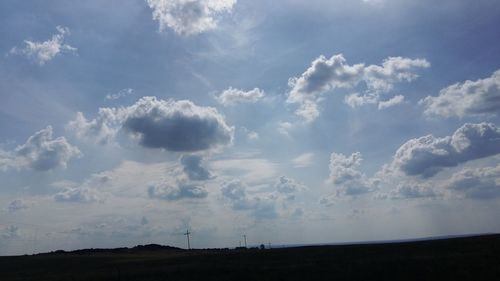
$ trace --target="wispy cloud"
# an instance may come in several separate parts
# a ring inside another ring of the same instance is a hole
[[[65,36],[70,34],[69,28],[60,26],[56,27],[58,33],[53,35],[51,39],[42,42],[26,40],[24,41],[25,45],[24,47],[14,47],[10,50],[10,54],[23,55],[36,62],[41,66],[51,60],[59,54],[64,52],[73,53],[77,52],[77,48],[69,45],[64,42]]]

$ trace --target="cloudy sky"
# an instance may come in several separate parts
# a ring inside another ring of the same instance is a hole
[[[328,243],[410,238],[500,231],[500,34],[500,2],[492,0],[463,1],[397,0],[288,0],[276,1],[246,0],[154,0],[26,1],[6,0],[0,6],[0,255],[19,254],[60,249],[130,246],[156,242],[185,248],[184,230],[191,229],[193,247],[236,247],[245,233],[250,244]]]

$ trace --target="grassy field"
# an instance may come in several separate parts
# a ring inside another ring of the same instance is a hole
[[[134,280],[148,281],[153,280],[263,280],[500,280],[500,234],[474,237],[403,243],[302,247],[260,250],[256,249],[242,250],[193,250],[189,251],[173,248],[157,249],[153,247],[112,250],[87,250],[68,253],[56,253],[28,256],[0,257],[0,280]]]

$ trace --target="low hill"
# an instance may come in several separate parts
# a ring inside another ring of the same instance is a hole
[[[140,245],[130,248],[125,247],[119,248],[112,248],[108,249],[104,248],[98,248],[82,249],[70,251],[59,250],[47,253],[37,254],[38,255],[81,255],[104,254],[126,254],[126,253],[130,254],[142,252],[173,251],[183,251],[183,249],[177,247],[167,246],[155,244],[149,244],[147,245]]]

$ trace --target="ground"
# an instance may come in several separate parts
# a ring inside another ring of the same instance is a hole
[[[348,245],[334,246],[316,246],[270,249],[229,250],[225,249],[184,250],[176,248],[153,246],[108,250],[84,250],[73,252],[60,252],[27,256],[0,257],[0,281],[15,280],[137,280],[145,281],[160,280],[342,280],[500,280],[500,235],[485,235],[481,236],[414,242]]]

